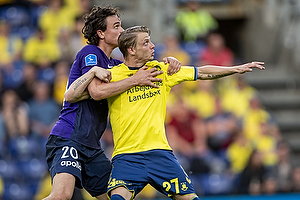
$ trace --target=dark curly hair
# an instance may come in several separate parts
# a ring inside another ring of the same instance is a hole
[[[104,7],[98,6],[93,6],[93,7],[90,13],[84,14],[83,19],[85,23],[83,29],[82,27],[82,32],[84,36],[85,39],[87,39],[87,44],[96,45],[98,45],[100,39],[97,33],[98,30],[105,31],[107,27],[107,22],[106,18],[109,16],[117,15],[119,18],[119,12],[118,8],[115,7],[110,5],[111,6],[102,6]]]

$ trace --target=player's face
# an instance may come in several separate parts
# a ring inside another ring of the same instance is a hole
[[[118,38],[119,36],[124,30],[121,25],[121,22],[118,16],[116,15],[112,16],[110,16],[106,18],[107,22],[107,28],[104,32],[104,39],[105,43],[106,43],[115,47],[119,46],[118,45]]]
[[[144,62],[146,62],[150,61],[154,59],[154,49],[155,45],[151,42],[150,37],[147,33],[141,32],[143,33],[138,33],[137,37],[136,54],[135,56],[137,60]]]

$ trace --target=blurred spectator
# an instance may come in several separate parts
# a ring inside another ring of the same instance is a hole
[[[278,180],[276,176],[272,175],[265,177],[263,181],[262,188],[262,193],[270,196],[271,195],[275,195],[273,194],[277,193],[278,188],[277,186],[279,181]]]
[[[58,36],[58,44],[60,51],[61,57],[64,57],[62,58],[70,61],[74,60],[75,57],[73,49],[71,42],[71,36],[72,32],[68,29],[61,29]]]
[[[278,180],[278,192],[282,192],[287,193],[285,192],[290,192],[292,188],[292,171],[295,165],[295,161],[292,157],[290,148],[287,142],[282,140],[283,141],[278,142],[277,147],[277,151],[278,161],[276,167],[276,175]]]
[[[72,17],[73,19],[76,16],[82,16],[87,13],[90,12],[93,1],[89,0],[64,0],[64,9],[68,11]]]
[[[10,30],[10,26],[8,22],[3,20],[4,21],[0,21],[0,69],[2,73],[3,83],[3,87],[7,89],[12,89],[16,88],[20,84],[22,75],[21,70],[21,65],[20,65],[22,62],[21,57],[22,59],[23,42],[19,36],[15,34],[12,34]]]
[[[73,25],[74,21],[74,11],[68,7],[66,6],[64,0],[51,0],[47,1],[47,7],[45,11],[40,15],[38,23],[39,27],[45,32],[45,37],[52,40],[56,42],[58,40],[58,36],[61,30],[66,28],[70,30]],[[79,8],[78,4],[73,4],[78,6]]]
[[[188,108],[187,107],[182,99],[179,99],[176,104],[173,108],[174,109],[171,118],[170,122],[167,124],[166,129],[168,140],[172,148],[179,159],[179,162],[182,161],[181,164],[187,171],[189,170],[190,160],[194,157],[200,154],[207,150],[206,141],[206,131],[204,121]]]
[[[239,128],[239,124],[237,118],[231,113],[226,111],[222,108],[221,101],[220,97],[216,97],[215,100],[215,113],[210,117],[206,119],[206,123],[208,138],[207,137],[208,146],[212,149],[216,151],[224,151],[232,141],[233,137],[237,132]]]
[[[20,100],[17,94],[14,90],[8,90],[3,93],[2,100],[2,110],[1,110],[3,118],[5,128],[7,135],[6,134],[7,139],[19,137],[17,136],[27,136],[29,133],[29,125],[28,112],[27,108],[24,103]]]
[[[23,76],[22,81],[18,88],[16,88],[16,91],[20,97],[21,100],[25,102],[28,102],[33,96],[33,91],[34,87],[33,87],[37,79],[37,70],[35,65],[31,63],[25,63],[23,66],[22,72]]]
[[[255,141],[256,141],[255,145],[256,149],[262,153],[263,159],[263,164],[270,170],[272,170],[272,174],[274,174],[274,168],[277,164],[278,160],[276,152],[277,146],[277,142],[276,138],[274,138],[270,132],[269,123],[267,122],[260,122],[259,126],[260,128],[258,135],[255,136]]]
[[[233,141],[229,145],[226,151],[226,155],[228,160],[230,164],[230,169],[232,173],[236,176],[238,176],[245,168],[252,153],[253,149],[252,143],[248,140],[247,139],[243,132],[240,131],[240,132],[235,135]]]
[[[232,66],[234,63],[234,59],[233,52],[227,47],[226,47],[224,38],[220,33],[216,32],[212,32],[208,34],[207,39],[207,46],[200,52],[199,53],[198,61],[199,65],[208,65],[227,66]]]
[[[53,95],[54,99],[58,105],[62,105],[64,97],[64,95],[68,79],[68,78],[70,67],[71,66],[69,62],[65,60],[59,60],[61,61],[57,62],[54,68],[55,68],[55,77],[53,87]]]
[[[53,40],[49,40],[51,39],[47,38],[43,30],[42,29],[38,29],[34,35],[28,39],[25,45],[24,50],[24,60],[27,62],[35,64],[41,69],[43,69],[51,67],[52,63],[56,62],[60,57],[60,52],[58,44]]]
[[[84,25],[84,21],[82,17],[82,16],[79,15],[75,17],[74,27],[73,25],[72,33],[71,42],[74,49],[74,51],[79,52],[76,50],[80,50],[86,43],[86,40],[83,35],[82,33],[82,29]]]
[[[264,167],[262,159],[262,154],[258,151],[254,150],[249,158],[248,162],[245,168],[242,172],[239,179],[238,188],[238,192],[243,194],[258,195],[262,193],[262,185],[265,173],[266,173],[265,167]]]
[[[1,69],[1,66],[6,65],[10,63],[14,63],[15,61],[19,61],[22,57],[22,53],[23,43],[22,39],[17,35],[15,34],[11,34],[10,30],[10,26],[9,23],[3,20],[2,21],[0,20],[0,67]]]
[[[47,82],[41,81],[39,81],[35,83],[34,90],[34,94],[33,98],[29,101],[29,110],[30,122],[33,135],[33,136],[42,137],[42,139],[46,139],[48,136],[53,125],[58,118],[60,110],[60,106],[55,102],[51,95],[51,90],[50,86]]]
[[[290,191],[294,192],[298,192],[299,194],[300,190],[300,165],[298,164],[293,168],[292,175],[292,190]]]
[[[282,134],[278,124],[273,120],[275,119],[271,119],[270,123],[269,124],[269,133],[278,141],[283,141],[284,139],[283,135]]]
[[[4,65],[3,65],[1,70],[3,81],[3,88],[8,89],[14,89],[18,87],[21,84],[22,80],[22,65],[18,65],[22,63],[15,62],[11,62]]]
[[[203,50],[199,51],[199,53],[197,57],[197,63],[199,66],[204,65],[231,66],[234,64],[234,55],[231,49],[228,48],[225,43],[225,40],[222,34],[218,32],[214,31],[208,34],[206,40],[208,45],[204,47]],[[223,77],[225,78],[215,80],[217,88],[221,93],[224,91],[230,90],[232,88],[236,86],[236,77],[238,76],[232,76],[228,77]]]
[[[216,29],[218,27],[218,23],[210,14],[210,13],[202,9],[201,6],[200,2],[196,0],[189,0],[186,2],[186,6],[184,10],[178,12],[176,16],[176,22],[181,38],[181,40],[186,42],[189,41],[203,41],[209,31],[212,30]]]
[[[254,96],[256,94],[256,90],[253,87],[249,86],[245,79],[241,75],[237,75],[236,78],[236,83],[232,83],[233,86],[227,87],[226,86],[222,87],[222,86],[218,88],[218,92],[219,92],[222,99],[222,105],[224,109],[234,114],[240,119],[242,119],[244,115],[247,111],[249,109],[250,101]]]
[[[191,63],[191,58],[189,54],[181,48],[177,37],[173,35],[172,35],[165,37],[164,42],[165,48],[161,55],[159,56],[159,60],[161,60],[165,57],[172,56],[176,58],[180,61],[182,65],[190,65]]]
[[[195,91],[189,95],[185,95],[185,99],[184,99],[188,104],[186,105],[192,106],[189,108],[197,110],[196,111],[198,116],[202,116],[204,119],[210,117],[214,115],[216,111],[215,103],[216,95],[215,84],[214,80],[207,80],[203,81],[200,81],[196,82],[196,86]]]
[[[75,19],[75,23],[72,29],[67,29],[65,28],[60,31],[59,38],[59,46],[61,54],[64,60],[67,60],[71,62],[74,60],[77,53],[85,44],[85,40],[81,31],[84,23],[82,17],[78,15]]]
[[[263,127],[261,126],[265,123],[269,123],[270,119],[270,115],[269,114],[262,106],[260,101],[258,97],[254,96],[250,99],[250,105],[248,109],[245,113],[243,117],[243,131],[248,139],[255,145],[259,142],[258,138],[261,138],[261,132],[264,131]],[[237,103],[236,101],[235,104]]]

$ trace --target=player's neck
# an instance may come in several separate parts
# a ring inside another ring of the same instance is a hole
[[[140,61],[133,58],[127,58],[124,62],[125,65],[129,67],[134,67],[139,68],[145,65],[147,63],[144,61]]]
[[[112,51],[116,48],[109,45],[100,43],[98,46],[106,55],[109,59],[110,58]]]

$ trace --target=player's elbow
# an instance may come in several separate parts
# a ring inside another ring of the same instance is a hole
[[[88,92],[91,98],[98,101],[99,100],[101,100],[107,98],[107,94],[109,89],[107,88],[105,83],[97,78],[94,78],[90,84],[88,86]]]
[[[76,102],[75,98],[73,98],[72,94],[67,90],[64,95],[64,97],[65,101],[71,103],[75,103]]]
[[[98,101],[99,100],[101,100],[107,98],[106,94],[105,92],[98,89],[89,89],[89,93],[91,98]]]

